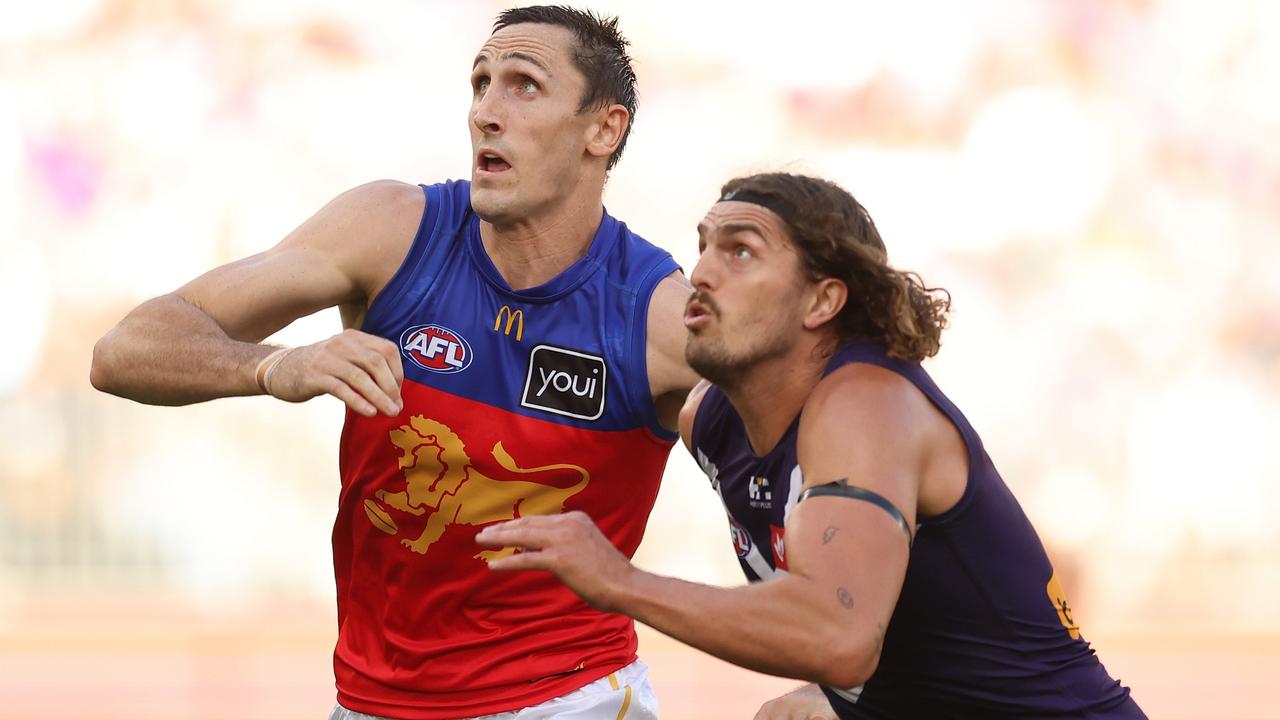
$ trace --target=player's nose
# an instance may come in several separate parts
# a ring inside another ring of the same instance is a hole
[[[692,271],[689,276],[690,283],[697,289],[708,289],[712,287],[712,282],[716,274],[713,265],[710,252],[704,252],[699,258]]]
[[[499,93],[490,88],[473,101],[472,114],[472,121],[476,128],[487,134],[500,133],[504,127],[499,98]]]

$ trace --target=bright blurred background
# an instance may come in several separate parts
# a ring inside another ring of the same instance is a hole
[[[592,8],[620,15],[635,54],[642,96],[633,136],[606,192],[610,211],[693,267],[696,223],[730,176],[778,167],[828,176],[846,185],[872,212],[896,262],[954,293],[953,326],[929,369],[969,416],[1047,544],[1087,637],[1153,718],[1274,718],[1280,672],[1280,210],[1280,4],[1265,2],[1046,0],[737,3],[593,2]],[[325,718],[334,698],[329,654],[336,634],[329,535],[336,503],[340,404],[327,398],[296,407],[257,397],[178,409],[145,407],[94,392],[86,380],[92,344],[132,307],[214,266],[269,247],[341,190],[381,177],[430,182],[469,175],[469,64],[502,4],[487,2],[288,0],[55,0],[0,8],[0,303],[13,324],[0,354],[0,718]],[[661,572],[725,585],[742,582],[719,503],[684,451],[676,450],[638,562]],[[750,717],[760,703],[796,683],[740,671],[644,630],[641,641],[668,719]],[[332,310],[300,321],[277,337],[290,345],[316,341],[340,330]]]

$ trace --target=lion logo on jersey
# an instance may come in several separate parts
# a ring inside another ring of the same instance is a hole
[[[495,479],[482,474],[473,464],[461,439],[447,425],[419,415],[389,433],[391,442],[403,452],[398,462],[406,481],[405,490],[397,492],[379,491],[363,502],[366,512],[373,526],[388,534],[397,534],[399,529],[386,507],[417,516],[430,512],[424,531],[415,539],[402,539],[401,544],[424,555],[451,525],[479,525],[531,515],[564,513],[566,500],[584,489],[590,480],[589,473],[579,465],[557,464],[521,469],[499,441],[490,452],[500,467],[512,474],[548,477],[555,473],[571,471],[579,480],[568,488],[520,479]],[[486,561],[513,554],[514,548],[481,551],[475,557]]]

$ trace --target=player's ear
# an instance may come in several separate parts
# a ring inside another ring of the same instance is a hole
[[[843,308],[848,298],[848,289],[844,282],[835,278],[827,277],[814,282],[811,286],[809,292],[809,303],[804,316],[804,327],[809,330],[814,330],[835,318]]]
[[[598,157],[609,157],[615,152],[621,143],[629,123],[629,114],[625,107],[619,104],[613,104],[599,110],[595,121],[587,127],[586,149],[589,154]]]

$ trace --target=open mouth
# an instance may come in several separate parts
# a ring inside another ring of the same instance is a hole
[[[687,304],[684,318],[684,322],[687,328],[694,329],[701,327],[709,322],[712,316],[712,312],[710,307],[696,296],[690,298]]]
[[[504,158],[496,153],[488,151],[482,151],[478,156],[477,165],[478,169],[483,172],[494,173],[500,173],[511,169],[510,163]]]

